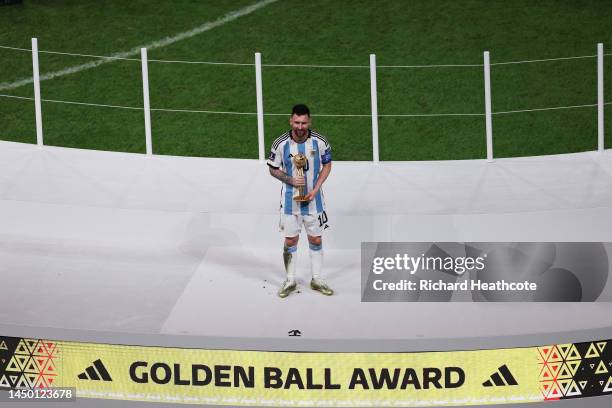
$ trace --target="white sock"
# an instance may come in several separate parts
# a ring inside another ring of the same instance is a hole
[[[296,262],[297,250],[297,245],[289,247],[284,246],[283,254],[283,258],[287,276],[287,280],[291,282],[295,281]]]
[[[322,245],[314,245],[309,243],[309,252],[310,256],[311,264],[312,275],[313,279],[320,279],[323,262],[323,254]]]

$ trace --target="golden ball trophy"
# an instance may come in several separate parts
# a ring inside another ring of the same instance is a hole
[[[293,161],[296,168],[296,172],[295,173],[296,177],[304,177],[304,169],[307,165],[307,157],[303,154],[299,153],[293,157]],[[300,185],[302,186],[297,186],[296,190],[296,194],[293,196],[293,200],[299,202],[305,202],[307,201],[304,193],[305,185]]]

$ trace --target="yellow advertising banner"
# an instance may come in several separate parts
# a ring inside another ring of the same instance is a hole
[[[336,352],[283,352],[189,349],[83,343],[7,337],[0,337],[0,388],[31,388],[66,387],[75,388],[78,397],[220,405],[275,406],[452,406],[532,402],[612,393],[612,354],[606,349],[607,341],[509,349],[437,352],[342,353]]]

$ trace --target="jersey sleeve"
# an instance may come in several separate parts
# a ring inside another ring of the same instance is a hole
[[[269,155],[267,162],[268,166],[275,168],[280,168],[282,164],[282,156],[280,146],[280,144],[276,149],[272,148]]]
[[[331,145],[326,141],[320,139],[318,142],[319,144],[319,150],[321,158],[321,163],[323,164],[327,164],[331,162],[332,160]]]

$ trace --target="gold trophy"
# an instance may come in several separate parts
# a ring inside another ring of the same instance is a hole
[[[295,175],[298,177],[304,177],[304,169],[307,165],[307,157],[303,154],[299,153],[293,157],[293,161],[295,165],[296,169]],[[304,191],[305,185],[300,185],[302,186],[297,186],[296,191],[296,195],[293,196],[293,200],[299,202],[305,202],[307,201],[305,197]]]

